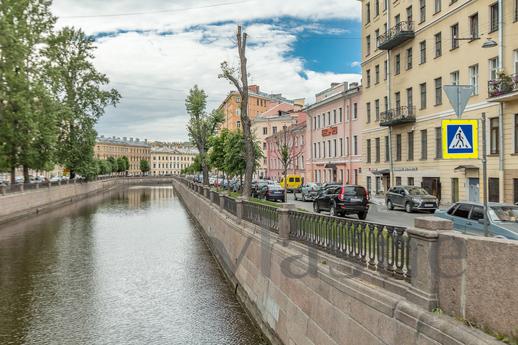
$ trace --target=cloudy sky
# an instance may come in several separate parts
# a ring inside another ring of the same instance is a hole
[[[217,107],[232,88],[228,82],[217,78],[222,60],[237,66],[238,59],[235,44],[236,24],[242,24],[249,35],[248,62],[251,83],[259,84],[263,91],[282,94],[289,98],[305,97],[307,103],[313,102],[315,93],[327,87],[331,82],[358,81],[360,77],[360,3],[355,0],[170,0],[54,0],[53,13],[59,17],[58,26],[77,26],[97,39],[96,63],[98,69],[109,76],[112,86],[119,90],[123,97],[117,108],[109,108],[97,127],[99,134],[175,141],[188,139],[185,130],[186,120],[184,101],[189,88],[196,84],[205,89],[209,97],[208,110]]]

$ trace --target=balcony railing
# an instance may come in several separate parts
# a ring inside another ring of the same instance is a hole
[[[500,97],[515,93],[516,98],[518,98],[518,72],[517,74],[507,75],[502,75],[497,79],[488,81],[488,97],[491,98]]]
[[[400,106],[381,113],[380,116],[380,126],[391,126],[408,123],[414,123],[416,120],[415,110],[415,106]]]
[[[403,43],[408,40],[413,39],[415,35],[414,32],[414,25],[413,21],[402,21],[397,24],[393,27],[387,32],[379,36],[378,41],[378,48],[384,50],[389,50]]]

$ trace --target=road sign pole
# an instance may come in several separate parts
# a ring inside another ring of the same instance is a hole
[[[483,196],[484,218],[484,234],[486,237],[489,236],[489,231],[488,224],[489,220],[488,215],[488,198],[487,169],[487,158],[486,135],[486,114],[484,111],[482,114],[482,159],[483,181],[484,188],[483,191]]]

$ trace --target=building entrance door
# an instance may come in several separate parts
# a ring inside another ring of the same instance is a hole
[[[469,201],[474,202],[480,202],[480,187],[479,178],[469,178],[468,180],[469,190],[468,194],[469,198]]]
[[[421,185],[426,191],[432,195],[436,196],[440,204],[441,198],[441,187],[440,178],[438,177],[423,177]]]

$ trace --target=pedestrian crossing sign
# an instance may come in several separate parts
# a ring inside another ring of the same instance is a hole
[[[443,158],[448,159],[461,159],[478,158],[478,120],[442,120],[442,134]]]

